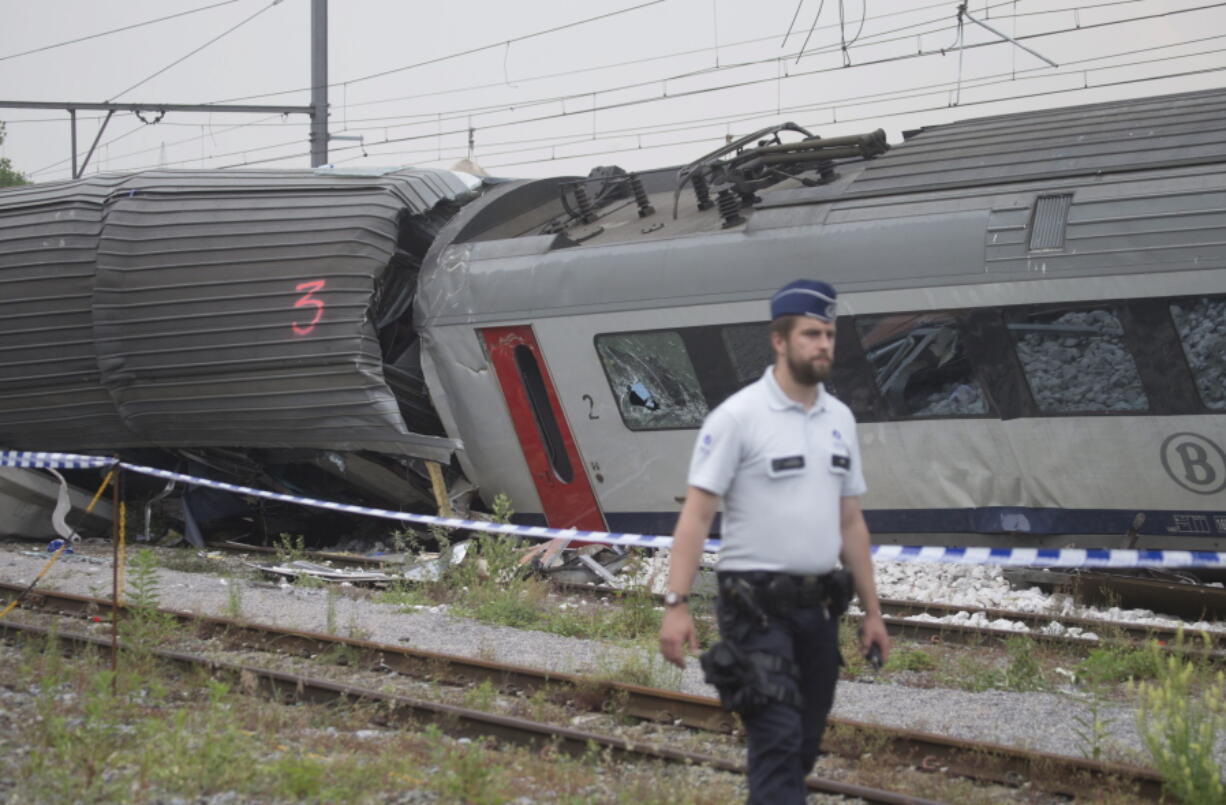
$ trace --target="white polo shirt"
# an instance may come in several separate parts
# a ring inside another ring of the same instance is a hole
[[[699,434],[691,462],[688,484],[723,497],[724,513],[718,570],[737,571],[763,570],[799,574],[821,574],[836,568],[841,547],[840,498],[863,494],[867,490],[862,471],[854,417],[849,408],[819,385],[816,403],[808,410],[782,393],[769,367],[760,380],[734,394],[709,414]]]

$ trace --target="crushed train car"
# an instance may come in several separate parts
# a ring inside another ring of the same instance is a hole
[[[439,228],[480,191],[480,183],[446,170],[402,170],[357,175],[332,171],[166,171],[158,170],[11,189],[0,194],[0,442],[8,448],[75,452],[120,451],[130,457],[269,487],[400,507],[430,502],[430,485],[421,460],[448,461],[460,442],[444,434],[421,377],[420,344],[411,319],[420,263]],[[242,513],[230,496],[193,492],[200,520]],[[262,527],[300,532],[305,523],[329,523],[318,514],[264,511],[275,521]]]
[[[675,520],[695,433],[707,411],[759,375],[770,360],[764,300],[795,277],[819,275],[839,287],[838,353],[831,387],[857,414],[869,491],[865,514],[880,540],[1063,547],[1072,533],[1081,545],[1226,548],[1226,218],[1226,145],[1220,136],[1226,89],[979,118],[915,131],[891,147],[880,131],[828,139],[789,123],[756,132],[678,168],[629,175],[619,169],[470,188],[448,172],[406,171],[359,177],[303,172],[154,172],[4,192],[0,203],[0,444],[17,448],[109,451],[255,486],[380,506],[434,508],[423,460],[447,461],[452,491],[477,488],[486,505],[506,492],[523,522],[562,528],[667,534]],[[228,496],[191,492],[184,513],[217,523],[234,516],[265,536],[311,528],[333,541],[355,523],[262,505],[257,523]]]

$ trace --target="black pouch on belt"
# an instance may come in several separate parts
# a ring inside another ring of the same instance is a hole
[[[787,659],[759,652],[748,652],[734,642],[720,640],[699,657],[704,672],[705,680],[716,688],[722,705],[725,709],[738,712],[743,716],[753,716],[772,700],[799,707],[801,703],[799,695],[790,687],[771,681],[766,672],[780,672],[796,678],[796,666]]]
[[[826,575],[827,599],[827,608],[831,618],[837,618],[846,612],[854,593],[854,579],[851,573],[845,568],[839,568]]]

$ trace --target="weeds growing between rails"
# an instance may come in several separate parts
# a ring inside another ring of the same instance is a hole
[[[369,730],[377,711],[371,706],[286,706],[248,696],[223,681],[148,664],[126,663],[116,676],[94,655],[63,659],[55,638],[29,643],[23,651],[0,647],[0,679],[7,698],[0,716],[7,750],[0,754],[0,800],[26,803],[90,802],[145,803],[226,795],[237,801],[378,802],[392,800],[413,789],[433,793],[441,802],[504,803],[523,797],[549,802],[733,803],[743,796],[733,776],[704,777],[673,767],[610,767],[603,757],[573,759],[548,750],[504,749],[485,741],[456,742],[435,729]]]
[[[1137,718],[1138,729],[1157,769],[1164,777],[1166,791],[1187,805],[1217,805],[1226,801],[1226,780],[1215,750],[1226,731],[1226,678],[1221,671],[1211,672],[1195,657],[1179,654],[1161,657],[1154,650],[1152,660],[1153,680],[1134,683],[1132,687],[1139,699]],[[1210,646],[1209,638],[1203,635],[1207,652]],[[1182,645],[1184,640],[1182,633],[1177,640]]]
[[[392,585],[379,599],[408,609],[439,604],[450,604],[455,614],[495,625],[537,630],[565,636],[635,643],[657,637],[662,612],[646,587],[630,588],[615,605],[592,602],[572,605],[565,601],[557,606],[545,606],[551,594],[550,584],[520,562],[526,544],[511,535],[481,533],[474,537],[465,560],[448,566],[439,580],[425,583]],[[701,604],[695,605],[700,639],[706,645],[714,635],[713,623]],[[493,502],[495,520],[508,522],[513,513],[507,496],[499,494]],[[432,534],[444,557],[451,549],[452,535],[443,529]],[[422,544],[414,532],[400,532],[396,538],[405,546]]]

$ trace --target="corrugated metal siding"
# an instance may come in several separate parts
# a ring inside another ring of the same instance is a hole
[[[911,190],[1024,180],[1045,177],[1143,169],[1186,161],[1226,160],[1226,90],[1208,91],[978,119],[927,129],[870,164],[852,185],[849,195],[876,194]]]
[[[1089,272],[1097,270],[1138,268],[1173,269],[1226,264],[1226,170],[1220,169],[1178,177],[1140,174],[1132,181],[1080,188],[1073,196],[1062,247],[1056,252],[1030,252],[1028,226],[1032,216],[1032,202],[995,206],[992,211],[987,234],[987,268],[990,274],[1032,270],[1040,260],[1044,271]]]
[[[91,306],[94,287],[94,259],[101,227],[100,200],[79,197],[62,189],[22,194],[29,205],[0,209],[0,443],[20,448],[22,436],[37,432],[48,450],[87,444],[99,433],[125,430],[106,390],[101,386],[93,342]]]
[[[449,172],[406,171],[384,177],[342,177],[303,172],[157,172],[38,188],[0,197],[0,348],[0,443],[16,448],[61,449],[128,445],[364,448],[436,456],[446,454],[447,440],[409,433],[383,376],[381,354],[370,313],[379,280],[395,249],[399,215],[423,211],[468,189]],[[322,316],[309,333],[295,335],[294,324],[309,324],[315,312],[301,283],[325,282],[310,298],[324,301]]]

